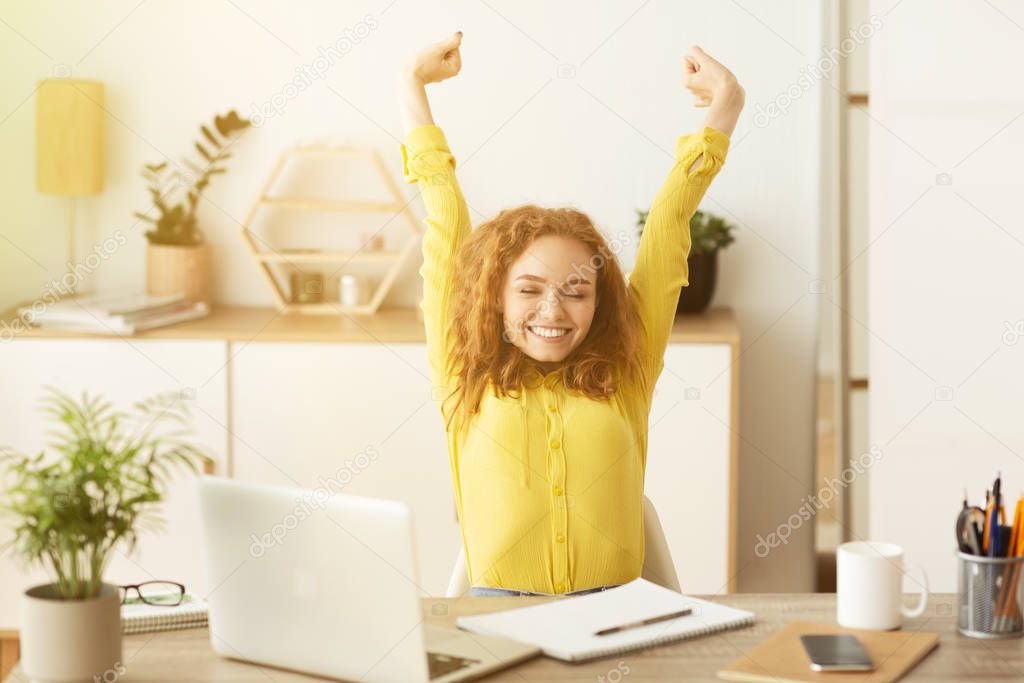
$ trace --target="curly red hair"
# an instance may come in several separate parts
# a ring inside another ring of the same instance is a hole
[[[449,420],[459,413],[467,420],[478,411],[487,384],[492,384],[498,396],[510,396],[526,384],[532,360],[517,347],[504,339],[502,312],[496,303],[510,265],[539,237],[553,235],[579,240],[590,250],[592,257],[586,267],[596,274],[597,305],[591,327],[586,337],[563,363],[563,382],[568,390],[596,400],[608,400],[623,382],[627,382],[639,375],[640,320],[633,301],[629,296],[625,277],[617,259],[604,238],[587,215],[571,208],[546,209],[531,204],[501,211],[495,218],[480,225],[465,239],[456,256],[454,291],[462,294],[453,299],[449,312],[451,352],[448,359],[448,369],[458,380],[452,394],[447,398],[455,401]]]

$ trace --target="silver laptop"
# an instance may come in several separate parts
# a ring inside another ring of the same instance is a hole
[[[473,679],[538,655],[538,648],[518,643],[425,624],[421,608],[410,511],[403,503],[345,495],[315,497],[312,491],[247,483],[204,475],[199,481],[204,560],[207,579],[210,635],[213,649],[222,656],[328,677],[383,683],[451,682]]]

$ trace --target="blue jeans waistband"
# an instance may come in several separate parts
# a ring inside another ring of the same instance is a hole
[[[545,593],[485,586],[471,586],[470,591],[470,597],[525,596],[576,596],[603,591],[619,586],[615,584],[584,589],[560,594],[556,593]]]

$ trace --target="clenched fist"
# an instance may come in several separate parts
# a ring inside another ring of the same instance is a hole
[[[461,60],[460,47],[463,33],[459,31],[446,40],[434,44],[420,51],[411,62],[407,64],[405,70],[407,75],[423,85],[442,81],[453,77],[458,74],[461,69]]]
[[[744,91],[731,71],[700,48],[696,44],[684,58],[683,80],[685,87],[694,95],[694,105],[698,107],[709,107],[716,103],[742,106]]]

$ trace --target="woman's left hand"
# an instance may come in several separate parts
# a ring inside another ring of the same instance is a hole
[[[698,107],[709,107],[716,104],[742,109],[745,92],[732,72],[719,62],[705,52],[695,44],[684,58],[684,69],[683,80],[685,87],[694,95],[694,105]]]

